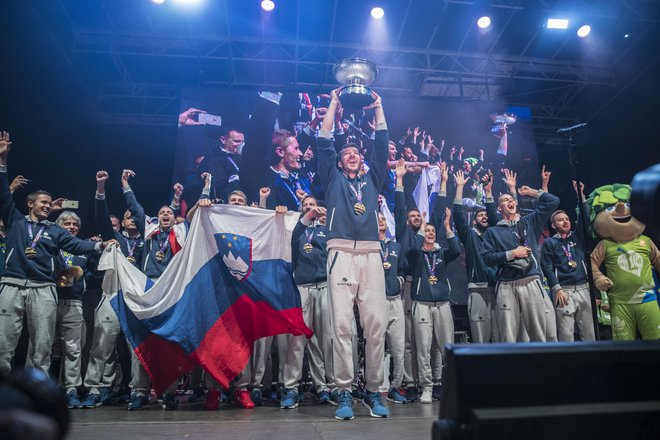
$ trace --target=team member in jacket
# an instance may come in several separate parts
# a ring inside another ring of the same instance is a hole
[[[403,303],[401,294],[404,281],[404,268],[402,250],[404,246],[401,242],[392,241],[386,237],[387,223],[385,216],[379,212],[379,237],[381,244],[381,255],[385,276],[385,281],[387,304],[387,322],[385,338],[393,362],[392,377],[387,397],[388,401],[398,404],[406,403],[407,399],[399,391],[403,382],[403,376],[405,345],[405,319]],[[395,192],[395,211],[397,203],[405,203],[403,191]],[[405,164],[401,160],[396,169],[397,176],[405,171]]]
[[[82,404],[79,399],[77,388],[82,385],[81,370],[81,348],[83,328],[83,297],[86,288],[85,277],[93,268],[95,264],[91,257],[83,255],[77,255],[61,250],[58,260],[60,266],[57,290],[58,302],[55,335],[55,344],[61,343],[60,352],[64,360],[63,364],[64,374],[64,386],[67,397],[67,408],[80,408]],[[79,216],[71,211],[63,211],[56,220],[56,224],[66,230],[73,236],[77,236],[80,230],[81,222]]]
[[[522,217],[517,213],[517,203],[511,195],[504,194],[498,198],[498,210],[502,218],[496,225],[487,229],[484,238],[484,248],[482,254],[485,263],[492,267],[497,267],[496,304],[496,312],[501,342],[516,342],[520,325],[525,326],[531,342],[546,341],[546,319],[553,310],[547,310],[544,290],[541,281],[542,274],[540,269],[537,239],[540,235],[544,224],[559,204],[559,198],[549,193],[523,186],[518,191],[519,195],[528,196],[538,199],[538,205],[534,211]]]
[[[176,214],[180,195],[183,191],[183,186],[177,183],[174,187],[175,192],[171,206],[164,205],[160,208],[156,219],[147,217],[143,208],[138,202],[128,182],[136,174],[131,170],[122,170],[121,182],[124,195],[128,208],[141,236],[145,239],[144,248],[141,260],[138,267],[152,280],[158,279],[174,256],[182,248],[187,232],[187,223],[175,225]],[[130,346],[132,357],[131,368],[132,378],[130,386],[132,390],[128,411],[143,409],[148,402],[148,395],[150,388],[150,379],[144,368]],[[175,410],[179,403],[173,393],[165,393],[163,400],[163,409]]]
[[[353,143],[340,147],[338,155],[331,139],[331,132],[339,102],[336,89],[334,90],[317,141],[319,161],[319,176],[327,200],[328,218],[328,293],[334,337],[333,341],[334,371],[339,393],[338,406],[334,416],[338,419],[353,419],[351,388],[354,378],[352,340],[352,329],[354,320],[353,305],[357,303],[366,341],[366,391],[363,404],[368,407],[373,417],[388,417],[389,411],[383,404],[378,390],[384,379],[382,366],[386,320],[385,281],[383,274],[380,242],[378,236],[378,196],[386,171],[388,152],[388,132],[380,97],[373,92],[374,102],[370,107],[375,110],[376,132],[368,172],[363,173],[363,164],[359,149]]]
[[[587,276],[584,248],[584,234],[579,226],[575,234],[571,229],[571,220],[565,211],[559,210],[553,213],[550,220],[552,226],[556,233],[544,241],[541,251],[541,267],[554,296],[558,335],[559,341],[573,341],[575,325],[577,324],[581,341],[595,341],[592,307]]]
[[[117,316],[106,297],[102,296],[94,314],[94,330],[92,340],[92,345],[84,381],[84,386],[89,392],[81,404],[82,408],[95,408],[106,402],[112,395],[113,376],[105,374],[109,363],[114,363],[113,359],[116,345],[121,330]],[[105,195],[105,184],[108,179],[108,172],[99,170],[96,174],[95,218],[97,227],[103,239],[113,238],[118,241],[122,252],[130,263],[137,266],[141,260],[144,247],[144,240],[138,231],[136,224],[129,211],[126,212],[122,221],[123,231],[116,230],[110,216]]]
[[[99,252],[111,242],[96,243],[81,240],[73,236],[63,229],[47,220],[52,208],[52,197],[46,191],[36,191],[27,196],[28,215],[23,215],[16,208],[9,187],[7,172],[7,162],[11,141],[8,133],[4,132],[0,136],[0,217],[3,221],[6,229],[6,244],[7,248],[6,267],[0,282],[0,375],[6,375],[10,372],[12,359],[25,321],[28,327],[29,338],[32,348],[30,361],[33,366],[47,372],[50,366],[57,311],[57,303],[55,261],[61,249],[76,255],[87,255]]]
[[[451,211],[444,207],[444,197],[440,196],[435,206],[435,219],[440,220],[443,208],[445,212],[443,225],[446,233],[448,248],[442,248],[439,243],[436,227],[432,224],[424,224],[419,234],[424,240],[414,246],[419,254],[413,272],[412,294],[413,304],[413,323],[415,335],[417,361],[419,376],[419,382],[422,392],[420,403],[432,403],[434,381],[438,386],[441,377],[433,377],[431,362],[432,343],[434,339],[440,348],[443,358],[445,344],[454,342],[454,327],[450,301],[451,288],[448,281],[447,264],[456,259],[460,254],[458,239],[452,231],[450,222],[451,216]]]
[[[472,340],[476,343],[498,342],[495,314],[495,301],[494,290],[496,270],[486,265],[481,255],[483,248],[484,234],[489,225],[497,222],[498,215],[492,195],[492,176],[484,187],[486,198],[485,209],[481,208],[476,210],[473,215],[471,225],[469,225],[465,214],[463,202],[463,190],[467,181],[462,171],[455,172],[456,192],[453,208],[453,216],[458,236],[463,244],[465,249],[466,268],[468,277],[468,310]]]
[[[310,371],[317,397],[320,403],[329,403],[331,387],[335,387],[332,370],[332,350],[331,339],[332,329],[328,315],[327,286],[327,247],[326,208],[319,206],[314,196],[307,196],[301,202],[303,213],[292,234],[292,260],[293,272],[300,294],[304,320],[308,327],[314,331],[314,335],[308,340],[305,336],[288,336],[287,352],[283,375],[285,391],[280,408],[295,408],[298,404],[298,384],[302,377],[304,350],[307,345]]]

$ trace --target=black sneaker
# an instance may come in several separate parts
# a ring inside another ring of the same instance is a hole
[[[444,386],[442,385],[434,385],[432,389],[432,400],[434,400],[438,401],[442,399],[442,396],[444,392]]]
[[[409,402],[413,402],[418,401],[418,392],[417,388],[413,386],[410,386],[406,388],[406,398]]]
[[[177,409],[178,405],[178,401],[176,397],[175,393],[167,393],[163,395],[163,399],[162,408],[166,410],[173,410]]]

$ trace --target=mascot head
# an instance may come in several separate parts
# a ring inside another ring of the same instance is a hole
[[[631,185],[621,184],[614,184],[602,186],[594,190],[589,196],[587,203],[589,210],[590,220],[596,234],[601,238],[608,238],[618,242],[626,242],[634,239],[644,231],[645,225],[632,216],[629,203],[632,190]]]

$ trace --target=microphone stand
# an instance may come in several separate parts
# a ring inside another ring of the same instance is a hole
[[[348,127],[350,127],[359,133],[359,134],[367,139],[372,139],[358,127],[351,122],[350,120],[346,119],[343,121],[350,126]]]
[[[600,340],[596,303],[596,291],[593,279],[593,273],[591,265],[591,257],[588,245],[588,237],[590,229],[588,229],[587,224],[586,211],[583,205],[584,196],[581,184],[582,181],[579,172],[579,157],[575,142],[575,135],[574,131],[569,131],[569,146],[568,150],[569,156],[569,162],[571,166],[573,176],[577,186],[578,219],[582,228],[584,236],[583,239],[585,259],[585,264],[587,273],[591,303],[594,331],[595,339]]]

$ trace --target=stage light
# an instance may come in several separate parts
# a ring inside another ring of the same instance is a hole
[[[261,7],[264,11],[268,12],[272,11],[275,7],[275,3],[271,0],[264,0],[262,1],[261,2]]]
[[[625,38],[629,38],[629,34],[625,34],[624,37]]]
[[[477,24],[480,29],[485,29],[489,27],[491,23],[491,21],[490,17],[486,16],[482,16],[482,17],[478,19]]]
[[[379,19],[383,18],[384,14],[384,12],[383,8],[379,7],[374,7],[371,11],[371,16],[375,19]]]
[[[151,0],[151,2],[157,5],[159,5],[163,4],[165,0]]]
[[[547,20],[547,25],[545,26],[549,29],[566,29],[568,28],[569,20],[567,19],[551,18]]]
[[[589,35],[591,31],[591,27],[588,25],[583,25],[578,29],[577,34],[580,38],[584,38],[588,36]]]

